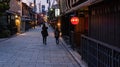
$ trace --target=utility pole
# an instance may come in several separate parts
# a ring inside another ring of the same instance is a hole
[[[37,17],[36,10],[37,10],[36,5],[36,0],[34,0],[34,5],[33,9],[34,13],[34,29],[37,23],[37,19],[36,21]]]
[[[36,14],[36,0],[34,0],[34,11]]]
[[[40,0],[39,7],[39,13],[41,13],[41,2]]]
[[[48,6],[48,10],[50,10],[51,2],[51,0],[47,0]]]

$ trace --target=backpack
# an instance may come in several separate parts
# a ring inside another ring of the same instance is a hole
[[[48,36],[48,31],[46,30],[42,30],[41,32],[42,36]]]

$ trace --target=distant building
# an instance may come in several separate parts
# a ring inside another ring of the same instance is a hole
[[[22,20],[21,18],[22,22],[22,28],[23,32],[29,29],[30,27],[31,29],[31,24],[33,23],[29,22],[33,20],[32,19],[34,16],[34,12],[33,14],[32,8],[25,3],[22,3]]]

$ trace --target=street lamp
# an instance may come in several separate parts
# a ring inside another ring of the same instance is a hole
[[[18,17],[18,15],[15,15],[16,20]]]
[[[34,4],[32,2],[31,6],[34,7]]]
[[[50,11],[53,11],[53,8],[50,8]]]

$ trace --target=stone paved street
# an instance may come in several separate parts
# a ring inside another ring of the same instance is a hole
[[[27,32],[11,38],[4,41],[0,42],[0,67],[80,67],[77,63],[72,57],[61,45],[61,43],[58,45],[56,45],[54,35],[52,30],[49,26],[48,32],[49,30],[49,35],[47,41],[47,45],[45,45],[42,43],[41,28],[39,27],[34,28],[36,29],[31,29]]]

